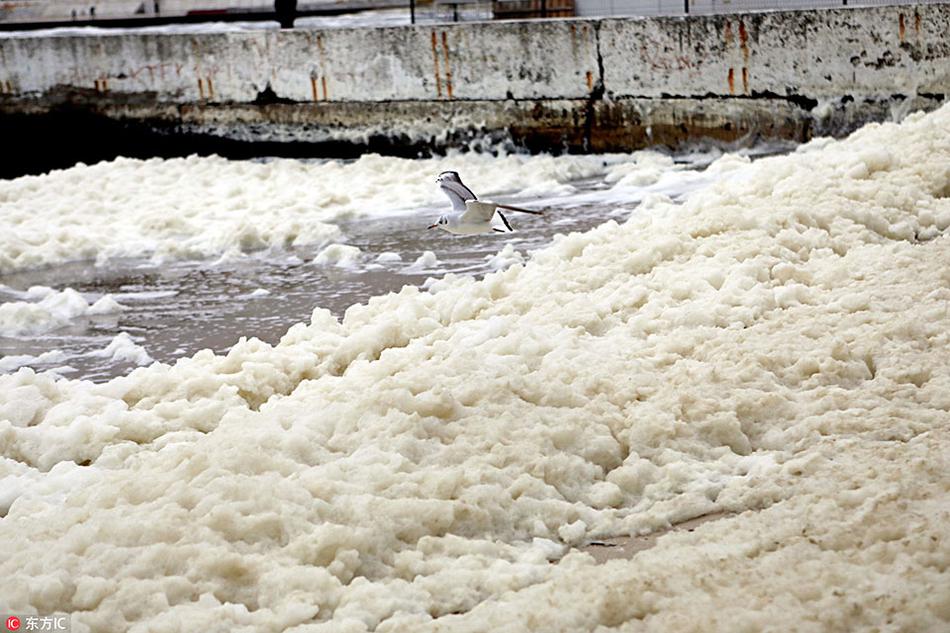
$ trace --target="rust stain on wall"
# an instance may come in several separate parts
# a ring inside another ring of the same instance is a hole
[[[742,67],[742,74],[743,90],[744,94],[749,94],[749,75],[747,67]]]
[[[321,82],[323,91],[323,97],[324,101],[328,100],[328,95],[327,80],[326,76],[322,76],[321,78]]]
[[[441,98],[442,94],[441,77],[437,43],[437,37],[435,31],[431,31],[431,45],[434,63],[434,72],[438,97]]]
[[[732,42],[733,38],[733,33],[731,23],[728,19],[725,21],[724,34],[724,46],[728,49]]]
[[[899,39],[902,44],[905,40],[905,33],[906,29],[905,25],[905,21],[903,13],[899,13]]]
[[[730,96],[735,94],[735,84],[734,69],[729,67],[728,74],[728,84]]]
[[[200,99],[204,99],[204,91],[203,80],[200,78],[198,78],[197,81],[199,93],[199,97]]]
[[[447,42],[447,35],[444,30],[441,34],[442,47],[444,55],[446,82],[447,95],[450,100],[453,96],[452,75],[449,58],[449,48]]]
[[[214,99],[214,91],[213,82],[211,76],[206,79],[207,83],[209,96],[209,99]]]
[[[591,71],[587,71],[586,74],[586,81],[588,89],[589,92],[593,90],[593,76]]]
[[[312,100],[316,102],[318,99],[317,85],[316,81],[316,77],[311,75],[310,79],[312,98]]]
[[[740,45],[742,52],[744,61],[748,62],[749,57],[748,36],[743,20],[739,19],[739,33]]]

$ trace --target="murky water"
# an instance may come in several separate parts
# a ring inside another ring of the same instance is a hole
[[[451,272],[479,276],[494,269],[488,260],[508,244],[525,254],[549,243],[555,234],[587,230],[610,218],[621,220],[634,210],[637,203],[597,202],[601,182],[576,183],[577,194],[552,202],[537,201],[549,208],[543,218],[509,213],[515,233],[457,236],[424,228],[441,213],[441,209],[422,209],[413,215],[341,222],[345,243],[358,247],[363,254],[360,264],[349,268],[313,263],[314,250],[259,254],[222,262],[174,262],[157,265],[146,260],[113,261],[104,267],[88,263],[68,264],[49,269],[0,276],[0,283],[19,292],[35,285],[75,289],[91,300],[108,293],[128,309],[116,314],[75,319],[64,328],[33,337],[0,337],[0,357],[60,351],[47,360],[26,363],[37,370],[53,370],[66,377],[102,381],[127,373],[136,365],[97,355],[119,332],[126,332],[157,361],[170,362],[207,348],[223,354],[242,336],[253,336],[274,344],[295,323],[306,322],[315,307],[326,308],[338,316],[355,303]],[[696,188],[703,180],[686,180],[663,191],[675,199]],[[711,159],[708,155],[679,157],[698,170]],[[427,250],[435,254],[439,262],[423,267],[414,262]],[[374,261],[383,252],[398,253],[402,261]],[[15,300],[0,288],[0,302]]]
[[[277,257],[260,255],[225,263],[170,263],[158,266],[145,261],[125,260],[98,267],[88,262],[0,277],[1,282],[17,290],[40,284],[57,288],[70,287],[91,298],[109,294],[129,309],[116,314],[76,319],[65,328],[35,337],[0,337],[0,356],[27,354],[34,356],[54,350],[66,351],[68,360],[29,364],[37,369],[50,369],[67,365],[75,370],[58,370],[65,376],[101,380],[125,373],[134,366],[91,355],[105,347],[117,332],[127,332],[157,361],[168,362],[206,348],[225,353],[241,336],[255,336],[273,344],[295,323],[307,320],[315,307],[327,308],[340,317],[349,305],[449,272],[478,275],[492,270],[485,258],[492,256],[509,243],[520,252],[530,251],[549,242],[554,233],[585,230],[603,221],[611,209],[589,206],[570,209],[549,220],[509,218],[517,228],[516,233],[473,236],[455,236],[425,228],[435,214],[342,224],[347,243],[362,249],[366,264],[348,268],[312,263],[314,251],[289,252]],[[435,254],[439,261],[426,269],[414,264],[427,249]],[[375,263],[376,255],[385,252],[398,252],[403,261]]]

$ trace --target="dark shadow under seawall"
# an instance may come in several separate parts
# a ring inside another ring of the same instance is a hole
[[[0,38],[0,133],[10,148],[1,167],[4,177],[119,156],[162,156],[214,152],[229,156],[353,156],[368,150],[408,156],[462,146],[487,147],[503,141],[533,151],[620,151],[706,139],[736,144],[764,137],[802,141],[817,135],[842,135],[865,123],[939,106],[950,91],[950,5],[910,6],[666,18],[630,18],[495,22],[378,28],[185,34],[136,32],[83,36],[18,35]]]

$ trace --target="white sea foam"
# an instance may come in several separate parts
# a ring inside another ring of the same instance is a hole
[[[383,252],[378,255],[375,259],[376,262],[383,263],[391,263],[398,262],[402,261],[402,257],[399,253],[393,252]]]
[[[34,286],[19,295],[32,300],[7,302],[0,304],[0,336],[15,336],[34,335],[54,330],[65,326],[75,319],[86,316],[97,316],[116,313],[121,311],[125,308],[109,295],[104,295],[91,304],[78,292],[70,288],[59,291],[44,286]]]
[[[120,362],[129,362],[139,365],[146,365],[152,363],[153,359],[150,357],[145,348],[137,344],[128,333],[120,331],[104,349],[92,353],[92,355],[105,357]]]
[[[413,160],[367,155],[348,163],[333,161],[314,163],[282,159],[265,162],[230,161],[217,157],[139,160],[123,159],[0,182],[0,273],[77,260],[105,261],[115,257],[212,258],[228,261],[247,251],[329,243],[342,237],[335,222],[349,217],[403,213],[421,206],[443,204],[444,198],[434,182],[435,175],[450,168],[462,172],[468,184],[482,195],[510,191],[523,196],[571,193],[571,181],[603,175],[609,165],[630,160],[631,156],[494,156],[475,154],[460,154],[438,159]]]
[[[503,270],[515,264],[522,264],[525,260],[524,254],[514,249],[513,245],[509,243],[498,252],[492,255],[485,256],[485,259],[492,270]]]
[[[407,272],[415,273],[424,272],[437,272],[437,269],[439,262],[437,255],[432,251],[426,250],[414,261],[404,269]]]
[[[0,379],[0,485],[8,511],[0,523],[0,594],[6,613],[71,613],[74,632],[131,629],[351,631],[860,630],[944,630],[950,611],[945,544],[950,540],[950,513],[945,464],[950,444],[950,288],[950,110],[950,105],[928,116],[912,115],[902,124],[870,125],[849,138],[745,166],[680,206],[654,198],[651,213],[563,237],[525,262],[479,280],[448,276],[424,292],[412,287],[350,308],[341,322],[322,309],[273,346],[247,338],[222,357],[206,351],[170,366],[156,364],[105,384],[54,379],[25,369]],[[604,565],[574,548],[593,538],[658,531],[676,522],[715,512],[734,513],[685,533],[666,535],[649,551]]]
[[[66,354],[59,350],[52,350],[35,356],[26,354],[12,355],[4,356],[0,357],[0,372],[8,373],[25,366],[34,366],[40,364],[56,363],[61,362],[67,358]]]
[[[362,254],[359,248],[351,245],[339,244],[331,244],[319,252],[313,260],[315,264],[324,265],[331,265],[341,267],[350,267],[354,266],[360,261]]]

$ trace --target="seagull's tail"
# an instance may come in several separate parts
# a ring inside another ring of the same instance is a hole
[[[543,211],[531,210],[522,208],[509,205],[501,204],[496,203],[497,207],[508,210],[536,215],[543,215]]]

